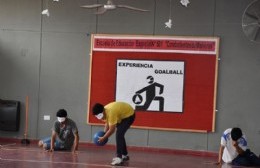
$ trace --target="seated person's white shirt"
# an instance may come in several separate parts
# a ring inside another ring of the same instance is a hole
[[[221,145],[225,147],[223,153],[222,160],[226,163],[231,163],[233,159],[237,157],[238,155],[238,154],[235,148],[232,143],[231,134],[231,132],[232,128],[228,128],[230,129],[225,130],[221,138]],[[245,151],[247,148],[247,142],[245,136],[246,135],[241,135],[243,136],[239,139],[238,140],[238,144],[241,149]]]

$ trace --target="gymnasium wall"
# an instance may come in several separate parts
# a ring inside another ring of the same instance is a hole
[[[64,108],[68,111],[69,115],[78,125],[81,142],[90,142],[94,132],[103,128],[96,126],[91,126],[86,124],[88,94],[91,33],[114,34],[192,36],[215,36],[220,37],[220,44],[217,98],[217,106],[215,132],[199,133],[137,129],[130,129],[127,134],[127,143],[131,146],[212,151],[218,152],[221,134],[226,128],[238,126],[246,133],[250,146],[255,153],[260,153],[260,129],[259,125],[260,95],[259,91],[260,75],[260,44],[249,41],[242,32],[241,19],[244,10],[252,0],[191,0],[188,8],[181,6],[178,0],[172,0],[172,15],[173,25],[172,29],[166,29],[163,23],[169,20],[169,0],[115,0],[117,2],[151,10],[145,13],[132,12],[124,9],[117,9],[100,16],[93,15],[94,10],[88,10],[78,7],[82,5],[98,3],[94,0],[61,0],[57,2],[42,0],[0,0],[0,99],[16,100],[21,101],[21,115],[20,130],[16,132],[8,132],[0,131],[0,137],[17,138],[23,138],[25,125],[25,97],[29,95],[29,112],[28,139],[39,139],[50,135],[56,112],[59,108]],[[41,12],[48,5],[50,12],[50,17],[41,16]],[[50,115],[51,120],[43,120],[44,115]],[[115,140],[113,135],[109,143],[115,144]],[[102,4],[106,1],[97,0]]]

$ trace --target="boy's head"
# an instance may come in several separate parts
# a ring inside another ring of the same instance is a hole
[[[242,130],[239,128],[235,128],[237,127],[233,128],[232,127],[231,136],[231,137],[233,141],[237,141],[238,139],[242,137]]]
[[[60,109],[59,111],[58,109],[56,116],[59,117],[67,117],[67,111],[64,109]]]
[[[92,114],[96,116],[97,119],[102,119],[104,115],[103,113],[104,109],[104,106],[102,104],[98,103],[97,103],[93,106],[92,110]]]
[[[67,115],[67,111],[65,109],[61,109],[57,111],[59,112],[56,113],[57,118],[60,123],[63,123],[66,119]]]

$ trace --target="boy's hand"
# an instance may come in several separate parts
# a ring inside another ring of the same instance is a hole
[[[236,141],[232,141],[233,146],[236,147],[238,146],[238,142]]]
[[[72,150],[72,154],[75,155],[79,154],[78,153],[78,151],[76,150]]]
[[[222,161],[221,162],[217,162],[214,164],[218,165],[222,165]]]
[[[49,152],[53,152],[55,150],[51,148],[52,149],[46,150]]]
[[[99,138],[98,142],[102,143],[105,139],[104,137],[99,137]]]

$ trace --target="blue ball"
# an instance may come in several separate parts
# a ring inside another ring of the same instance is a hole
[[[104,141],[100,143],[99,141],[98,143],[99,137],[103,137],[105,134],[105,132],[103,131],[97,131],[99,132],[95,133],[93,139],[94,143],[98,146],[103,146],[108,142],[108,138],[104,140]]]

